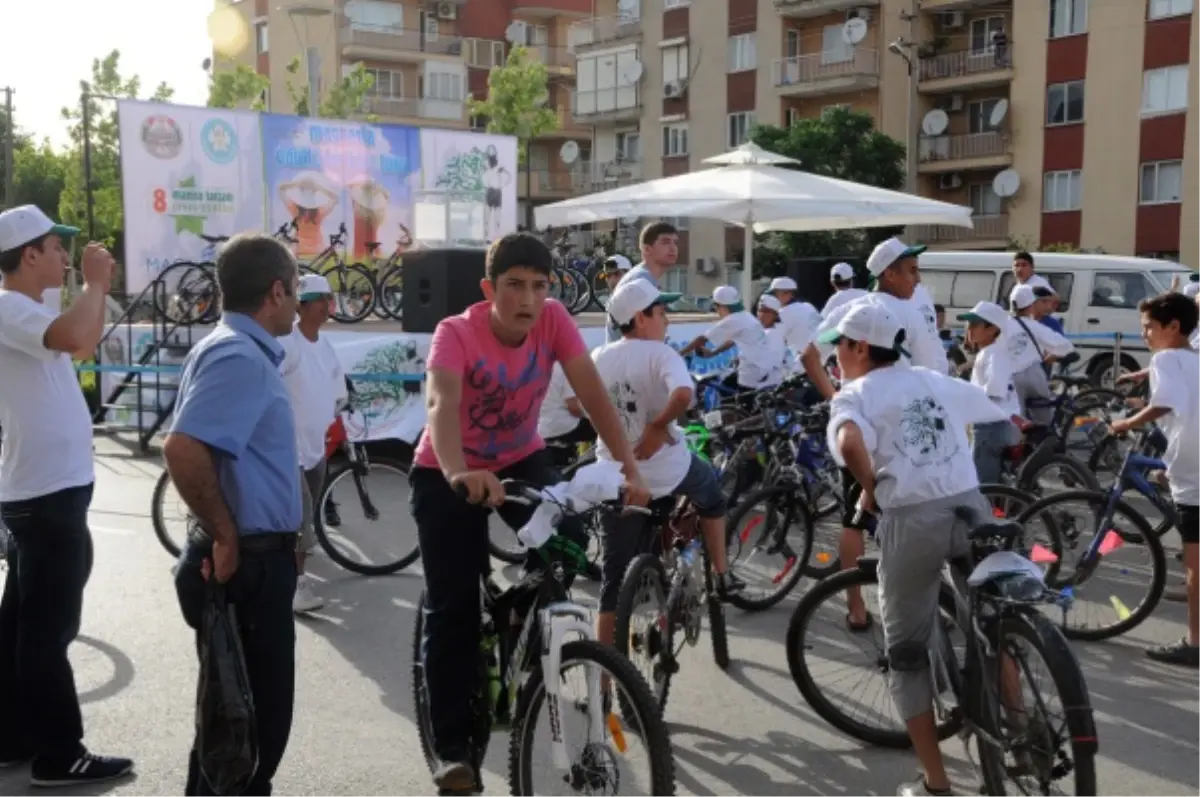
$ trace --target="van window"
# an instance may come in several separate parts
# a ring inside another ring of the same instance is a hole
[[[1089,304],[1093,307],[1103,307],[1136,310],[1142,300],[1159,294],[1158,288],[1141,272],[1117,272],[1095,272],[1092,295]]]
[[[982,271],[955,271],[940,269],[938,270],[922,270],[922,284],[935,296],[935,301],[948,307],[967,308],[974,306],[978,301],[988,301],[995,279],[994,273]]]
[[[1059,304],[1056,313],[1064,313],[1069,309],[1071,293],[1073,286],[1074,274],[1069,272],[1037,272],[1040,276],[1047,279],[1059,298]],[[1000,286],[996,301],[1002,307],[1009,309],[1009,297],[1015,284],[1015,277],[1010,270],[1001,275]]]
[[[935,302],[953,306],[950,300],[952,294],[955,272],[943,270],[929,270],[921,269],[921,282],[934,297]]]

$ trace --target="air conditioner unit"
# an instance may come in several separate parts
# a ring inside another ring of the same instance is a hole
[[[953,29],[965,27],[966,21],[964,11],[950,11],[948,12],[941,12],[939,18],[940,27],[943,29]]]
[[[675,81],[664,84],[664,97],[669,98],[679,98],[683,96],[686,90],[686,81]]]
[[[438,2],[436,10],[436,14],[439,19],[446,20],[455,20],[457,16],[457,7],[455,3],[449,2]]]
[[[958,173],[942,174],[939,180],[939,190],[954,190],[962,187],[962,178]]]
[[[848,9],[846,13],[846,20],[848,21],[855,18],[861,19],[865,22],[869,22],[871,18],[871,12],[869,7],[859,7]]]
[[[964,95],[950,95],[940,101],[939,106],[941,109],[949,113],[954,112],[960,112],[964,110],[966,106]]]

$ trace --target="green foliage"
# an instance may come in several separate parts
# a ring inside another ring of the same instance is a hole
[[[57,214],[61,195],[63,191],[68,160],[65,154],[57,152],[52,148],[48,140],[44,140],[38,145],[30,141],[18,142],[14,150],[13,205],[34,204],[52,214]]]
[[[1019,251],[1053,253],[1104,254],[1109,254],[1103,247],[1085,247],[1081,248],[1069,243],[1058,242],[1042,245],[1035,239],[1025,236],[1020,237],[1010,236],[1007,249],[1011,251]]]
[[[319,105],[317,114],[320,118],[345,119],[361,115],[361,108],[364,100],[374,85],[374,78],[361,63],[355,66],[353,70],[336,83]],[[308,84],[300,80],[304,73],[302,59],[297,55],[285,67],[289,77],[285,83],[296,115],[303,116],[312,116],[309,109]],[[374,119],[370,114],[365,118]]]
[[[871,114],[838,107],[827,110],[819,117],[800,120],[788,127],[755,126],[750,134],[751,140],[765,149],[800,161],[800,168],[811,173],[893,190],[902,190],[905,182],[905,145],[876,130]],[[761,236],[754,253],[754,277],[782,274],[788,261],[797,257],[819,257],[864,255],[879,242],[897,233],[897,228],[872,228],[863,230],[837,230],[807,233],[773,233]]]
[[[519,163],[524,164],[528,141],[559,129],[557,110],[546,107],[548,76],[546,66],[532,56],[524,46],[513,46],[505,65],[491,70],[488,81],[488,97],[484,100],[468,99],[468,110],[471,115],[487,118],[487,132],[516,136],[520,143],[518,149]]]
[[[247,106],[252,111],[267,111],[263,98],[270,85],[269,77],[260,74],[254,69],[245,64],[238,64],[230,68],[221,68],[218,72],[215,66],[209,84],[208,107],[229,109]]]

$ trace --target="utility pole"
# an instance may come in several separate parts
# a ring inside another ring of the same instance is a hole
[[[94,202],[92,180],[91,155],[90,103],[91,95],[85,91],[81,95],[82,158],[83,162],[86,215],[86,228],[89,241],[95,239]]]
[[[3,90],[5,97],[5,117],[7,121],[7,128],[5,132],[3,160],[4,168],[3,201],[0,206],[7,209],[13,205],[14,159],[15,124],[13,112],[13,99],[14,90],[6,86]]]

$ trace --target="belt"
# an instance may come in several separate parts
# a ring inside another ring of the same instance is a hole
[[[265,532],[251,534],[239,535],[238,540],[239,550],[244,553],[267,553],[279,551],[292,552],[296,551],[298,534],[294,532]],[[194,527],[188,531],[188,541],[193,544],[211,546],[213,539],[201,530]]]

